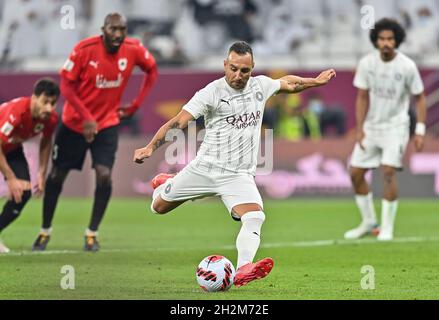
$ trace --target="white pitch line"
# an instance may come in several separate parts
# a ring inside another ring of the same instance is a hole
[[[13,251],[9,253],[5,254],[0,254],[0,257],[15,256],[23,256],[42,255],[46,255],[67,254],[75,254],[86,253],[85,251],[79,250],[58,250],[36,251],[24,250],[22,251],[16,251],[18,252]],[[133,252],[150,251],[147,249],[103,249],[98,252],[107,253],[128,252]]]
[[[261,244],[260,248],[280,248],[303,247],[315,247],[337,245],[376,244],[407,243],[411,243],[432,242],[439,241],[439,237],[400,237],[392,240],[383,242],[376,240],[376,238],[371,238],[352,240],[337,239],[329,240],[299,241],[293,242],[271,243],[265,243]],[[98,253],[123,253],[136,252],[167,251],[190,250],[201,250],[210,249],[205,247],[195,248],[173,247],[161,247],[157,248],[147,248],[125,249],[101,249]],[[46,255],[69,254],[80,254],[85,252],[81,250],[58,250],[36,251],[23,250],[25,251],[12,252],[5,254],[0,254],[0,257],[17,256]],[[216,250],[220,249],[225,250],[231,250],[237,248],[233,245],[227,245],[223,246],[217,246],[211,247],[212,250]]]
[[[439,237],[403,237],[399,238],[395,238],[391,241],[379,241],[375,238],[371,238],[351,240],[340,239],[332,240],[301,241],[297,242],[283,243],[269,243],[260,245],[263,248],[270,248],[293,247],[317,247],[321,246],[342,245],[368,244],[401,243],[426,242],[430,242],[439,241]]]

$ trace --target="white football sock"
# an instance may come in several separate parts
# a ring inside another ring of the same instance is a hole
[[[398,204],[398,200],[390,201],[384,199],[382,200],[381,217],[382,222],[381,225],[381,230],[387,229],[385,230],[393,231],[393,228],[397,210]]]
[[[85,231],[85,235],[88,236],[96,236],[98,235],[98,231],[93,231],[87,228]]]
[[[236,245],[238,253],[237,269],[246,264],[252,262],[255,255],[259,247],[260,242],[261,228],[263,223],[265,219],[265,214],[261,211],[253,211],[245,214],[241,217],[242,226],[236,240]]]
[[[46,228],[41,228],[40,230],[40,234],[49,235],[51,235],[52,229],[53,228],[44,229]]]
[[[154,190],[152,197],[151,207],[151,211],[156,214],[158,214],[159,213],[155,211],[153,207],[153,204],[156,198],[160,195],[161,191],[165,188],[166,183],[163,183]]]
[[[376,223],[376,215],[373,200],[373,195],[370,191],[367,195],[355,195],[355,199],[357,206],[358,207],[362,217],[363,223],[369,225],[375,225]]]

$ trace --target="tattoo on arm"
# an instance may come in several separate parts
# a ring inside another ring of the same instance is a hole
[[[166,135],[168,131],[174,129],[179,128],[180,124],[178,121],[177,122],[170,124],[165,133],[165,137],[162,138],[157,140],[154,144],[154,150],[158,149],[161,146],[167,142],[166,139]]]
[[[294,92],[299,92],[305,89],[305,86],[302,80],[301,80],[297,83],[295,83],[295,85]]]
[[[166,143],[166,142],[165,138],[164,138],[157,140],[154,144],[154,150],[158,149],[161,146]]]

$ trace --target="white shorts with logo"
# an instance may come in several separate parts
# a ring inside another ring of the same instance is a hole
[[[409,130],[405,128],[400,130],[388,131],[383,131],[365,132],[365,137],[363,141],[363,146],[365,150],[361,149],[360,145],[356,142],[352,155],[350,163],[351,167],[363,168],[367,169],[372,168],[376,168],[384,165],[400,169],[402,169],[403,165],[402,161],[409,139]]]
[[[211,196],[219,196],[228,210],[233,216],[232,209],[237,205],[249,203],[257,203],[263,209],[263,202],[257,187],[253,176],[246,173],[227,174],[215,173],[205,173],[195,169],[188,165],[174,177],[167,180],[160,195],[163,200],[171,202],[198,199]]]

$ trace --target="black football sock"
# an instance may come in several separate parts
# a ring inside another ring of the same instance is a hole
[[[52,222],[57,204],[59,196],[62,191],[64,181],[68,174],[69,170],[60,168],[55,165],[52,169],[46,180],[45,191],[43,202],[43,218],[42,229],[51,229]]]
[[[60,193],[61,193],[63,184],[56,181],[49,176],[46,182],[45,191],[43,202],[43,219],[42,228],[47,229],[51,228],[52,222]]]
[[[112,185],[99,185],[96,187],[92,215],[91,220],[89,226],[89,230],[93,231],[97,231],[101,222],[108,204],[112,191]]]
[[[19,203],[17,203],[13,200],[8,200],[5,204],[3,208],[2,214],[0,216],[0,233],[17,218],[20,214],[22,210],[27,202],[31,197],[31,191],[27,190],[23,192],[22,197],[22,201]]]

